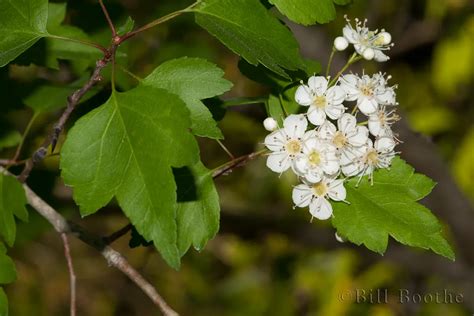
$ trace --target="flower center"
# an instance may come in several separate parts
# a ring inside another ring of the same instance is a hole
[[[316,151],[313,151],[309,154],[308,159],[311,165],[315,166],[320,164],[321,162],[321,158],[320,153]]]
[[[316,107],[321,108],[325,108],[327,103],[326,97],[323,95],[321,96],[317,96],[313,99],[313,103]]]
[[[341,131],[337,131],[334,136],[333,138],[333,142],[334,144],[337,148],[341,148],[345,146],[347,142],[347,138],[346,137]]]
[[[385,40],[383,35],[379,35],[373,42],[373,45],[376,46],[383,46],[385,44]]]
[[[361,93],[366,96],[369,97],[373,96],[373,90],[371,86],[369,85],[363,85],[360,89]]]
[[[286,145],[286,150],[288,153],[293,155],[299,153],[301,150],[301,144],[299,140],[290,140]]]
[[[366,156],[367,163],[370,165],[376,165],[378,161],[378,154],[376,150],[374,149],[370,149]]]
[[[327,185],[323,182],[319,182],[315,184],[314,184],[312,188],[315,195],[319,197],[322,197],[326,195],[328,191]]]

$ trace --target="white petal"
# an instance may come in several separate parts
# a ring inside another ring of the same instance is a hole
[[[341,104],[337,105],[330,105],[326,106],[325,111],[328,117],[329,117],[334,120],[338,119],[344,113],[345,109],[345,107]]]
[[[352,115],[348,113],[344,113],[337,121],[338,129],[341,131],[346,134],[348,134],[352,133],[356,126],[357,122],[356,118]]]
[[[334,159],[332,159],[323,164],[322,168],[324,171],[326,173],[330,175],[337,173],[339,170],[339,163],[335,156]]]
[[[334,180],[329,186],[328,196],[333,200],[336,201],[341,201],[346,199],[346,190],[343,184],[343,180]]]
[[[285,152],[280,153],[276,152],[274,152],[269,154],[266,165],[269,168],[273,171],[279,173],[286,171],[291,165],[291,161],[287,153]]]
[[[376,112],[378,108],[378,104],[376,100],[374,98],[370,98],[364,97],[363,98],[358,100],[359,101],[357,105],[360,110],[363,114],[368,115],[372,114]]]
[[[304,177],[307,182],[312,183],[317,183],[321,181],[322,177],[322,173],[315,171],[317,170],[311,170],[313,171],[309,171]]]
[[[324,123],[326,119],[326,115],[324,110],[320,108],[314,106],[310,106],[308,112],[308,119],[312,124],[316,125],[320,125]]]
[[[334,86],[329,88],[326,92],[326,96],[328,104],[339,105],[337,104],[342,104],[346,98],[347,94],[345,90],[342,87],[338,86]]]
[[[283,130],[280,129],[266,136],[264,143],[266,147],[272,151],[280,151],[284,148],[287,141],[286,139],[286,135]]]
[[[327,140],[331,140],[336,132],[336,127],[330,121],[326,121],[319,127],[318,132],[318,134],[321,139]]]
[[[358,42],[359,36],[358,34],[351,26],[347,25],[343,28],[343,34],[346,39],[351,43],[354,44],[357,42]]]
[[[389,152],[393,150],[396,144],[394,140],[390,137],[380,137],[375,141],[374,148],[379,152]]]
[[[382,128],[382,125],[378,117],[378,115],[374,114],[375,115],[370,115],[368,121],[368,127],[371,134],[375,136],[379,136],[380,133]]]
[[[304,115],[290,115],[284,120],[284,124],[283,122],[285,133],[291,138],[299,138],[303,136],[307,128],[308,123]]]
[[[305,207],[309,205],[313,196],[312,188],[304,184],[300,184],[295,187],[294,188],[292,192],[292,199],[296,206],[301,207]]]
[[[396,102],[396,96],[394,91],[393,88],[386,88],[383,93],[380,93],[376,95],[377,101],[380,103],[378,104],[387,105],[394,105]]]
[[[321,220],[325,220],[329,219],[332,215],[332,207],[330,203],[324,198],[322,197],[317,197],[309,206],[311,207],[309,207],[311,215]]]
[[[390,59],[387,55],[386,55],[380,50],[374,49],[374,54],[375,52],[374,59],[375,61],[380,62],[384,62]]]
[[[313,99],[313,97],[310,91],[308,86],[302,85],[298,87],[295,94],[295,101],[299,104],[304,106],[308,106],[312,103]]]
[[[312,91],[313,91],[319,96],[323,95],[326,91],[327,90],[328,82],[326,78],[322,76],[311,76],[308,81],[308,85]]]
[[[304,176],[308,171],[308,161],[307,156],[303,156],[303,155],[299,157],[294,161],[294,170],[297,175]]]
[[[357,76],[352,74],[348,74],[341,77],[340,81],[340,86],[345,90],[346,94],[346,100],[348,101],[352,101],[356,100],[360,92],[357,88],[357,84],[359,80]]]
[[[348,138],[348,142],[352,145],[358,147],[363,145],[367,142],[368,136],[368,129],[364,126],[357,126],[356,129],[356,133],[349,137]]]

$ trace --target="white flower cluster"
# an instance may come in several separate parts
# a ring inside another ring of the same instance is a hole
[[[379,72],[371,76],[367,75],[348,74],[340,76],[337,80],[330,81],[322,76],[311,76],[306,84],[302,83],[296,90],[295,99],[298,104],[308,108],[306,114],[295,114],[287,116],[280,128],[273,118],[267,118],[264,122],[265,129],[273,132],[265,138],[265,145],[270,151],[267,160],[267,166],[278,174],[290,169],[298,176],[302,183],[294,187],[292,197],[296,207],[309,207],[311,216],[323,220],[332,217],[332,207],[329,200],[347,202],[344,181],[349,177],[359,177],[359,181],[366,174],[373,183],[373,173],[376,169],[389,167],[392,159],[396,154],[394,150],[397,141],[390,127],[398,118],[394,110],[386,110],[390,107],[397,105],[394,87],[387,84],[389,78]],[[348,103],[354,104],[352,114],[346,112]]]
[[[347,24],[343,29],[343,36],[335,38],[334,47],[340,51],[347,49],[349,43],[353,44],[357,53],[367,60],[373,60],[380,62],[385,62],[390,58],[383,52],[389,49],[394,45],[391,41],[391,35],[383,29],[379,32],[379,30],[371,31],[366,25],[367,19],[363,22],[358,19],[355,19],[355,29],[352,25],[350,20],[346,17]]]

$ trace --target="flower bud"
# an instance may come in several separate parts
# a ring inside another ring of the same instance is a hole
[[[339,36],[340,37],[336,37],[334,41],[334,46],[336,50],[341,51],[345,50],[348,46],[349,43],[348,42],[346,38]]]
[[[278,124],[276,120],[271,117],[269,117],[265,119],[263,123],[264,127],[266,130],[271,132],[276,130],[278,128]]]
[[[391,34],[387,32],[382,32],[378,35],[381,39],[381,42],[385,45],[391,44],[390,43],[392,39]]]
[[[374,58],[375,54],[374,50],[371,48],[367,48],[362,52],[364,53],[362,55],[364,59],[368,60],[372,60]]]

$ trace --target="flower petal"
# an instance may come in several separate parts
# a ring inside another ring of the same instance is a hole
[[[294,115],[290,115],[285,119],[283,124],[286,135],[291,138],[302,138],[307,128],[308,123],[307,120],[304,115],[296,115],[292,114]]]
[[[378,108],[378,104],[374,97],[370,97],[372,98],[364,97],[363,98],[358,100],[358,104],[357,105],[359,109],[363,114],[368,115],[372,114],[376,112]]]
[[[355,133],[349,137],[348,138],[348,142],[352,145],[358,147],[363,145],[367,142],[368,136],[369,133],[367,128],[364,126],[357,126],[356,129],[356,133]]]
[[[357,85],[359,80],[358,76],[352,74],[348,74],[341,77],[339,81],[340,83],[341,88],[345,89],[346,95],[346,100],[349,101],[353,101],[357,99],[360,93],[358,89],[357,90]]]
[[[312,103],[313,99],[313,97],[312,95],[309,87],[305,85],[300,85],[297,89],[295,95],[295,101],[299,104],[304,106],[308,106]]]
[[[296,206],[301,207],[307,207],[310,203],[312,199],[313,195],[312,188],[304,184],[300,184],[293,188],[292,195],[293,202],[294,202]]]
[[[290,158],[286,152],[274,152],[269,154],[266,164],[268,168],[269,168],[273,171],[279,173],[286,171],[291,166],[291,162]]]
[[[396,144],[393,138],[384,136],[379,138],[375,141],[374,148],[379,152],[388,152],[393,151],[394,148]]]
[[[311,215],[321,220],[325,220],[329,219],[332,215],[333,210],[331,205],[326,199],[322,197],[317,197],[319,198],[314,199],[312,203],[309,206],[310,211]]]
[[[338,120],[337,123],[338,129],[344,133],[345,134],[352,134],[355,129],[357,122],[356,118],[352,115],[348,113],[344,113]]]
[[[331,140],[336,132],[336,128],[334,124],[333,125],[330,121],[326,121],[319,127],[318,131],[318,135],[321,139],[326,140]]]
[[[323,95],[326,91],[327,90],[328,82],[326,78],[322,76],[311,76],[308,81],[308,85],[312,91],[313,91],[319,96]]]
[[[325,112],[329,118],[335,120],[341,117],[345,110],[345,107],[341,104],[337,105],[329,105],[325,107]]]
[[[382,93],[378,93],[376,96],[376,98],[379,104],[386,105],[392,105],[396,104],[396,95],[393,89],[394,88],[388,87],[390,88],[386,88]]]
[[[326,93],[326,97],[328,104],[336,105],[341,104],[343,103],[346,98],[347,94],[346,92],[342,87],[338,86],[334,86],[327,89]]]
[[[341,179],[333,181],[329,186],[328,195],[332,200],[337,201],[341,201],[346,199],[346,190],[343,184],[345,183]]]
[[[382,128],[382,125],[377,114],[372,114],[374,115],[370,115],[368,121],[368,127],[371,134],[375,136],[379,136],[380,133]]]
[[[266,136],[264,143],[266,147],[272,151],[279,151],[283,150],[287,141],[285,132],[281,129],[279,129]]]
[[[345,25],[343,29],[343,34],[346,39],[351,43],[354,44],[358,42],[359,36],[357,32],[349,25]]]
[[[384,62],[390,59],[390,57],[389,57],[382,52],[381,50],[375,49],[374,50],[374,54],[375,52],[374,59],[375,61],[380,62]]]
[[[318,125],[320,125],[324,123],[326,119],[326,114],[324,110],[320,108],[314,106],[310,106],[308,110],[308,120],[313,124],[317,126]]]

